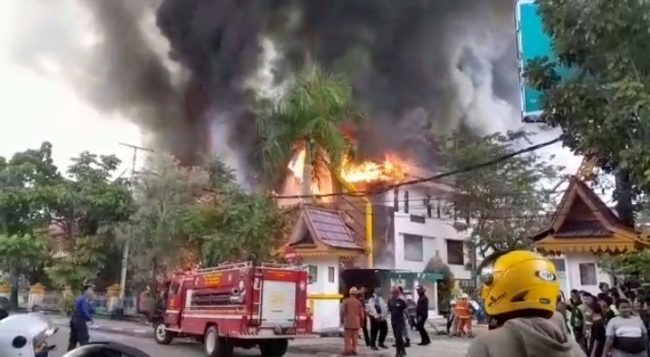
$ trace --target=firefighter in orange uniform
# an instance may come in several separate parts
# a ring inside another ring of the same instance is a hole
[[[472,306],[469,301],[469,296],[464,293],[456,304],[455,309],[455,313],[457,321],[457,326],[456,335],[460,336],[464,334],[471,338],[472,334]]]

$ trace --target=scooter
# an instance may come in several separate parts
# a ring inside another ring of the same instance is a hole
[[[48,345],[47,339],[57,333],[58,328],[54,327],[46,317],[37,313],[10,316],[0,321],[0,356],[7,357],[48,357],[50,351],[55,349],[57,345]]]

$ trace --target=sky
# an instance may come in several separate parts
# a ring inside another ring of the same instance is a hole
[[[61,170],[69,165],[69,159],[86,150],[99,154],[116,154],[123,162],[123,167],[117,170],[121,172],[131,166],[133,150],[122,146],[119,143],[141,144],[140,128],[124,119],[110,114],[99,112],[79,97],[69,82],[57,77],[57,66],[43,57],[42,64],[45,73],[37,71],[16,59],[14,51],[18,21],[22,21],[17,0],[1,0],[0,5],[0,79],[0,121],[2,125],[0,132],[0,156],[10,157],[13,153],[31,148],[38,148],[43,141],[50,141],[53,145],[53,153],[55,162]]]

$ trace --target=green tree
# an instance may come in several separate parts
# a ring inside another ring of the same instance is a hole
[[[311,194],[311,178],[318,178],[318,174],[326,171],[333,167],[340,167],[343,157],[350,149],[350,144],[341,131],[341,126],[346,123],[359,121],[363,116],[353,107],[351,86],[345,78],[318,69],[314,70],[297,78],[296,82],[273,108],[271,114],[259,121],[262,140],[262,163],[271,185],[276,186],[284,176],[286,166],[292,155],[296,144],[305,144],[305,163],[302,174],[303,180],[303,194]]]
[[[516,248],[528,248],[531,243],[527,238],[533,233],[543,228],[549,221],[547,213],[554,208],[554,194],[547,187],[553,187],[558,182],[558,173],[562,168],[548,163],[538,154],[534,152],[517,156],[493,165],[455,175],[453,183],[457,190],[453,199],[457,216],[465,219],[465,224],[458,224],[458,229],[469,229],[470,235],[469,243],[470,257],[474,258],[476,253],[483,258],[491,250],[498,250]],[[473,136],[467,133],[458,133],[447,140],[442,150],[442,155],[449,170],[456,170],[482,163],[487,159],[509,154],[517,150],[519,145],[525,145],[528,141],[528,134],[524,132],[513,132],[505,134],[495,134],[483,137]],[[477,263],[472,259],[473,267]]]
[[[115,243],[115,230],[120,223],[127,220],[133,209],[133,204],[127,181],[119,177],[114,179],[120,160],[113,155],[101,156],[85,152],[73,159],[67,171],[69,177],[63,179],[43,190],[42,196],[45,198],[47,215],[51,224],[60,228],[64,236],[62,243],[67,255],[59,259],[55,259],[47,271],[53,282],[61,287],[68,286],[79,288],[85,281],[96,280],[99,286],[110,284],[118,278],[119,264],[111,264],[111,262],[119,261],[120,249]]]
[[[180,263],[181,256],[180,251],[184,248],[192,250],[197,249],[200,244],[186,239],[187,235],[184,226],[188,211],[197,204],[196,200],[201,197],[208,185],[208,174],[199,168],[183,168],[172,156],[156,154],[150,157],[146,165],[147,169],[140,173],[134,182],[133,186],[136,209],[129,221],[120,231],[120,235],[129,241],[132,257],[131,262],[132,276],[140,276],[143,281],[132,281],[133,283],[152,282],[167,266],[174,267]]]
[[[442,279],[438,283],[438,311],[448,311],[450,307],[450,303],[453,297],[453,292],[456,282],[449,266],[442,260],[440,256],[434,256],[427,264],[422,272],[427,273],[439,274],[442,275]]]
[[[48,259],[47,255],[48,249],[46,240],[40,235],[25,234],[23,235],[11,235],[13,236],[0,235],[0,269],[9,273],[11,285],[17,287],[19,282],[17,277],[24,276],[28,276],[42,268],[43,264]],[[12,308],[17,308],[17,296],[11,296]],[[18,292],[15,288],[12,292]]]
[[[200,263],[205,266],[215,265],[229,260],[247,259],[254,256],[260,259],[270,259],[272,254],[280,239],[286,235],[288,222],[284,211],[277,209],[269,199],[263,196],[244,192],[236,183],[232,171],[217,159],[207,159],[203,167],[183,168],[172,157],[156,154],[148,164],[148,169],[137,177],[134,188],[137,209],[121,232],[122,236],[129,239],[133,254],[132,264],[133,276],[140,275],[142,280],[136,283],[151,282],[161,274],[177,267]]]
[[[592,156],[600,167],[606,171],[616,173],[617,185],[614,196],[617,201],[617,212],[626,222],[632,224],[634,220],[632,206],[633,198],[641,192],[650,192],[650,99],[650,63],[647,59],[647,53],[650,46],[650,33],[647,28],[650,3],[636,0],[611,1],[603,0],[584,1],[578,0],[537,0],[546,29],[553,38],[557,59],[539,58],[527,68],[528,82],[544,92],[544,114],[549,125],[563,129],[563,143],[579,154]],[[556,68],[570,68],[570,76],[561,80]]]
[[[45,141],[39,149],[32,149],[17,153],[8,161],[0,156],[0,231],[7,236],[30,234],[36,228],[42,228],[48,218],[43,215],[41,210],[46,203],[41,193],[47,187],[60,181],[61,177],[52,159],[52,145]]]
[[[49,186],[57,183],[62,179],[52,159],[52,145],[46,141],[38,149],[31,149],[14,154],[10,160],[0,157],[0,234],[13,244],[7,248],[7,252],[20,244],[36,243],[36,239],[32,241],[24,237],[39,237],[47,222],[47,216],[44,212],[47,204],[44,193]],[[17,304],[19,273],[29,273],[33,276],[40,273],[33,270],[27,272],[20,264],[14,267],[5,265],[5,269],[11,274],[10,279],[12,283],[11,303],[14,308]],[[25,255],[19,255],[14,262],[24,262]],[[42,264],[37,264],[32,267],[42,267]],[[11,258],[4,263],[11,263]]]

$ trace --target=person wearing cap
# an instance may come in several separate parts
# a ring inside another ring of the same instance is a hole
[[[349,296],[342,302],[341,309],[341,316],[344,332],[344,349],[343,354],[344,356],[357,355],[359,332],[365,317],[363,304],[359,301],[358,296],[359,293],[356,287],[352,287],[349,291]]]
[[[478,272],[482,283],[481,296],[485,304],[486,314],[496,322],[496,328],[478,335],[470,344],[466,356],[473,357],[537,356],[552,357],[582,357],[586,356],[578,344],[563,331],[560,326],[551,319],[555,313],[557,296],[561,293],[555,266],[551,261],[534,252],[522,250],[511,251],[495,253],[484,260],[479,267]]]
[[[406,322],[405,313],[407,306],[405,300],[401,298],[401,292],[399,287],[394,287],[391,291],[391,298],[388,302],[388,308],[391,318],[391,325],[394,334],[396,351],[396,357],[401,357],[406,355],[404,335],[404,331],[406,328]]]
[[[457,327],[456,334],[457,336],[466,335],[471,338],[472,334],[472,322],[473,310],[472,306],[469,301],[469,294],[463,293],[460,298],[455,307],[455,313],[457,321]]]

